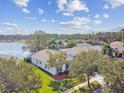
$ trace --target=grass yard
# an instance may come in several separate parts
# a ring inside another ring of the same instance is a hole
[[[80,83],[78,80],[81,80],[79,78],[77,79],[70,78],[72,79],[69,78],[62,81],[56,81],[51,77],[43,71],[38,68],[37,67],[32,65],[34,69],[34,70],[36,73],[36,74],[40,75],[42,82],[42,88],[40,89],[40,93],[59,93],[57,91],[58,91],[62,90],[62,91],[66,90],[66,86],[67,88],[67,89],[72,87]],[[86,86],[82,89],[82,88],[77,91],[73,92],[76,93],[80,93],[80,90],[82,90],[85,92],[83,93],[88,93],[86,92],[90,90],[89,89],[88,86]],[[97,82],[93,82],[93,84],[91,84],[93,88],[94,89],[99,87],[99,84]],[[54,89],[54,87],[51,86],[50,87],[51,81],[53,81],[55,85],[58,85],[56,86],[55,87],[56,88],[57,86],[57,88],[58,89]],[[83,82],[86,81],[84,77],[83,79]],[[72,80],[68,82],[68,84],[66,80],[70,80]],[[53,90],[57,90],[56,91],[55,91]]]
[[[53,91],[51,87],[49,87],[50,82],[53,81],[54,81],[51,77],[41,70],[36,67],[34,67],[35,70],[37,74],[39,74],[41,77],[41,79],[43,83],[41,90],[40,88],[40,93],[58,93],[55,91]]]

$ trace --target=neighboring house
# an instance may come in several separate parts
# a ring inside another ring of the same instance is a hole
[[[112,42],[110,45],[115,51],[116,53],[117,51],[117,55],[118,57],[122,57],[122,56],[124,52],[124,48],[123,43],[119,41],[114,41],[116,42]]]
[[[47,61],[49,60],[49,52],[55,53],[54,52],[57,50],[49,50],[45,49],[47,50],[43,50],[36,53],[31,56],[31,60],[32,64],[33,64],[46,71],[53,75],[56,75],[57,73],[56,68],[54,67],[47,67],[47,63],[48,65]],[[103,49],[99,46],[91,46],[90,44],[84,43],[80,43],[82,44],[79,44],[76,46],[72,48],[63,49],[59,50],[62,51],[66,53],[67,55],[67,61],[69,61],[73,60],[74,56],[75,56],[80,53],[82,52],[86,52],[90,50],[100,51]],[[60,72],[64,72],[67,71],[67,70],[69,66],[68,64],[64,64]],[[57,52],[59,52],[58,50]]]

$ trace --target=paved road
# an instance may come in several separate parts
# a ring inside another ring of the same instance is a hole
[[[100,75],[96,73],[94,77],[91,77],[94,79],[98,82],[104,87],[105,82],[104,81],[103,76]]]
[[[100,88],[94,91],[92,92],[95,93],[102,93],[102,89]]]

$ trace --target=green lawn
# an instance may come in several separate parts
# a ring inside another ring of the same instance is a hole
[[[41,79],[43,83],[41,90],[40,88],[40,93],[58,93],[55,91],[53,91],[51,87],[49,87],[50,82],[54,80],[48,75],[44,72],[36,67],[35,68],[36,73],[40,75],[41,77]]]

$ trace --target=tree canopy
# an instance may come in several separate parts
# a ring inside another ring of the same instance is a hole
[[[124,93],[124,60],[121,61],[107,62],[101,64],[101,72],[100,70],[101,74],[102,75],[103,75],[106,87],[105,85],[105,93]]]
[[[62,52],[57,52],[53,53],[49,52],[49,56],[48,65],[50,67],[55,67],[58,74],[59,72],[62,68],[62,67],[66,62],[66,57],[67,59],[66,53]]]
[[[33,68],[32,65],[26,63],[21,61],[22,62],[16,62],[16,60],[12,60],[14,59],[6,61],[4,60],[0,60],[0,93],[14,93],[12,92],[16,93],[14,92],[19,93],[39,93],[39,90],[42,86],[42,79],[41,81],[39,75],[35,73]]]
[[[92,75],[94,71],[98,72],[98,69],[99,63],[103,63],[103,62],[107,61],[107,60],[106,56],[102,55],[102,54],[95,51],[91,51],[87,52],[83,52],[75,57],[73,61],[71,62],[70,67],[70,74],[73,76],[77,76],[75,77],[85,74],[87,75],[88,83],[89,88],[91,89],[91,87],[89,82],[90,78],[90,75]]]

